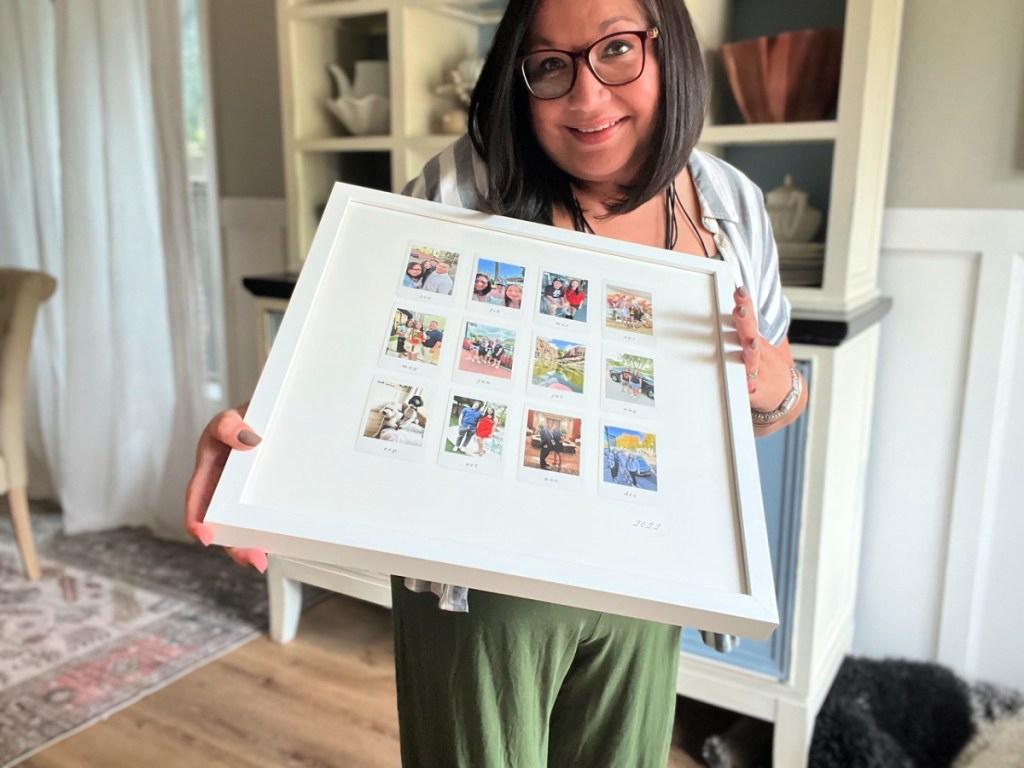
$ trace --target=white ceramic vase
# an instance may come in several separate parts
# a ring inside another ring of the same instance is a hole
[[[388,65],[387,61],[374,61],[364,60],[355,62],[355,82],[350,81],[343,69],[334,63],[327,66],[340,96],[327,101],[326,105],[352,135],[372,135],[389,133],[390,111]]]

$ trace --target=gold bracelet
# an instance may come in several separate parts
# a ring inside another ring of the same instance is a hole
[[[801,378],[795,367],[791,367],[791,389],[777,408],[768,412],[751,409],[752,422],[757,426],[765,426],[771,424],[787,415],[797,404],[802,394],[802,387]]]

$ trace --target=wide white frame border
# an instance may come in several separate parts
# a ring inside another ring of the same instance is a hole
[[[394,541],[374,530],[352,531],[360,546],[338,543],[335,531],[305,522],[301,538],[287,524],[279,510],[262,508],[242,502],[258,452],[233,452],[227,463],[206,518],[215,529],[214,543],[239,547],[257,547],[277,554],[391,573],[413,573],[422,578],[561,603],[759,639],[766,637],[779,623],[750,417],[745,373],[732,316],[734,277],[729,265],[716,260],[674,254],[670,261],[661,250],[451,207],[339,183],[335,186],[245,419],[257,433],[265,434],[272,420],[278,395],[284,389],[293,352],[298,345],[349,204],[355,202],[488,229],[496,232],[617,255],[706,274],[713,278],[720,320],[721,355],[737,508],[735,512],[741,551],[734,554],[745,579],[745,590],[731,594],[703,586],[661,583],[648,579],[641,589],[608,580],[606,573],[573,564],[574,574],[592,586],[586,587],[550,582],[527,576],[531,565],[528,557],[509,558],[502,551],[478,552],[475,566],[444,563],[445,541],[418,543],[437,553],[438,561],[408,556],[394,550]]]

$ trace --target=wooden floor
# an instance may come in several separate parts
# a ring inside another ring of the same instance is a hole
[[[286,646],[276,645],[263,636],[207,665],[116,714],[48,748],[22,764],[28,768],[62,768],[86,766],[101,768],[160,768],[167,766],[310,768],[400,768],[390,614],[384,609],[338,595],[321,603],[303,616],[296,641]],[[669,763],[670,768],[701,766],[683,751],[679,726]],[[687,747],[695,734],[688,725]]]

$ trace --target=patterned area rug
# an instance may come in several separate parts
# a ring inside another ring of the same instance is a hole
[[[5,505],[0,504],[0,767],[14,765],[45,746],[107,716],[260,634],[267,622],[265,579],[253,570],[239,568],[215,549],[157,540],[144,531],[132,529],[70,536],[61,533],[59,512],[33,507],[32,518],[42,566],[42,580],[30,583],[23,576]]]

